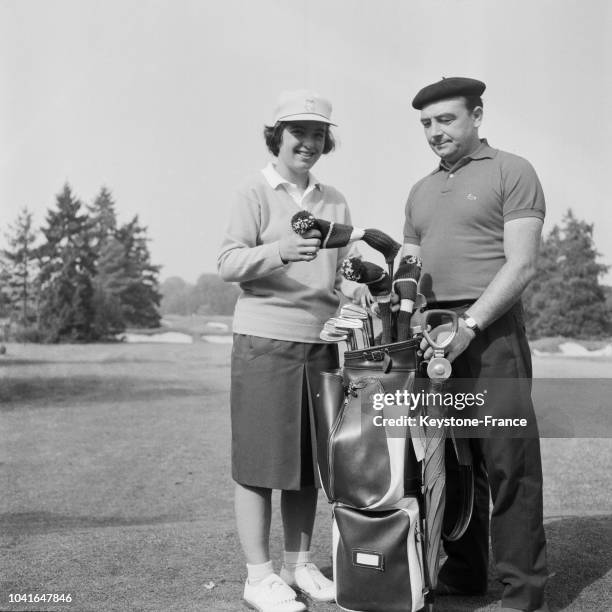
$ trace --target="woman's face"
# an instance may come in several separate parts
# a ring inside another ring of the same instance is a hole
[[[308,173],[321,156],[324,146],[327,128],[325,123],[313,121],[297,121],[288,123],[283,131],[278,156],[278,164],[287,169],[290,174],[303,175]]]

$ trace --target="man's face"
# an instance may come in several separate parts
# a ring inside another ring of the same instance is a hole
[[[421,111],[421,122],[424,128],[427,140],[434,152],[446,162],[453,164],[466,155],[472,152],[479,144],[478,130],[482,119],[482,107],[476,107],[472,112],[468,112],[464,98],[458,97],[434,102],[424,107]]]

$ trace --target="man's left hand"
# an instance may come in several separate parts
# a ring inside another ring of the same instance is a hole
[[[459,318],[457,333],[449,345],[444,348],[445,356],[451,364],[468,346],[475,336],[475,332],[468,328],[463,320]],[[436,327],[428,333],[435,343],[442,343],[447,339],[451,332],[451,323],[446,323]],[[420,349],[424,352],[423,356],[425,360],[431,359],[434,354],[434,349],[430,346],[425,338],[423,338],[420,345]]]

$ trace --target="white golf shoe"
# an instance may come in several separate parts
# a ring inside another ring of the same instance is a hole
[[[260,612],[303,612],[307,610],[306,606],[297,600],[295,591],[281,578],[275,573],[269,575],[265,578],[255,583],[251,583],[247,580],[245,584],[243,598],[246,604],[251,608]]]
[[[315,602],[328,602],[335,601],[336,591],[334,582],[325,577],[314,563],[308,563],[298,566],[293,572],[283,566],[280,574],[282,579],[288,584],[308,597]]]

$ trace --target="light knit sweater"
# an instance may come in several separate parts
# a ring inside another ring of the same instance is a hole
[[[340,271],[341,263],[348,253],[349,247],[337,249],[321,249],[313,261],[283,263],[279,251],[280,238],[292,231],[290,224],[291,217],[300,210],[306,209],[316,217],[336,222],[350,224],[350,215],[344,197],[333,187],[317,183],[315,189],[305,198],[302,209],[279,183],[275,189],[260,171],[245,180],[236,191],[228,225],[217,260],[219,275],[226,281],[239,283],[242,290],[237,302],[233,322],[233,332],[283,340],[312,343],[321,342],[319,335],[325,321],[335,313],[340,302],[339,290],[343,280]]]

